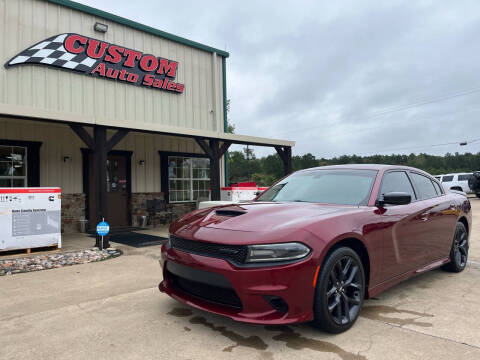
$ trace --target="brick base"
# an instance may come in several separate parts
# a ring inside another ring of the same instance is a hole
[[[74,233],[80,231],[79,219],[85,219],[85,202],[86,198],[85,194],[81,193],[75,194],[62,194],[61,208],[62,224],[62,233]]]

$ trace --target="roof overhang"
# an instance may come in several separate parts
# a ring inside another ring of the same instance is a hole
[[[227,133],[211,131],[199,129],[177,127],[154,123],[136,122],[123,122],[99,119],[82,116],[71,113],[56,112],[15,105],[4,104],[0,104],[0,117],[47,122],[52,122],[68,124],[78,124],[88,126],[101,125],[113,129],[126,129],[132,131],[157,134],[182,137],[205,139],[217,139],[221,141],[227,141],[236,144],[273,147],[278,146],[287,147],[291,147],[295,146],[295,142],[293,141]]]

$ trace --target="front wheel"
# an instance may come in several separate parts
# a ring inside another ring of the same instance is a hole
[[[354,323],[358,317],[363,303],[365,291],[365,276],[362,263],[357,253],[350,248],[345,247],[341,247],[332,252],[323,265],[319,275],[315,291],[314,312],[313,325],[331,333],[340,333],[349,329]]]
[[[468,233],[464,224],[459,221],[456,225],[452,247],[450,253],[450,262],[444,266],[444,269],[454,272],[460,272],[464,270],[467,264],[469,247],[468,240]]]

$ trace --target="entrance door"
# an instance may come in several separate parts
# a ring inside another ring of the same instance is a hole
[[[130,153],[125,153],[113,152],[107,156],[107,197],[108,219],[104,219],[113,227],[128,226],[129,224],[130,176]],[[94,163],[93,158],[93,154],[89,154],[89,219],[90,217],[89,225],[90,229],[94,229],[96,225],[95,212],[96,208],[94,171],[93,167]]]

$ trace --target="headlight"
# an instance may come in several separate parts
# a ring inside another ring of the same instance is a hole
[[[246,263],[267,262],[274,262],[296,260],[306,257],[311,252],[310,248],[303,244],[295,242],[284,243],[261,245],[252,245],[248,246],[248,252],[246,260]]]
[[[171,238],[172,236],[169,232],[168,238],[166,244],[166,248],[168,249],[172,247],[172,243]]]

